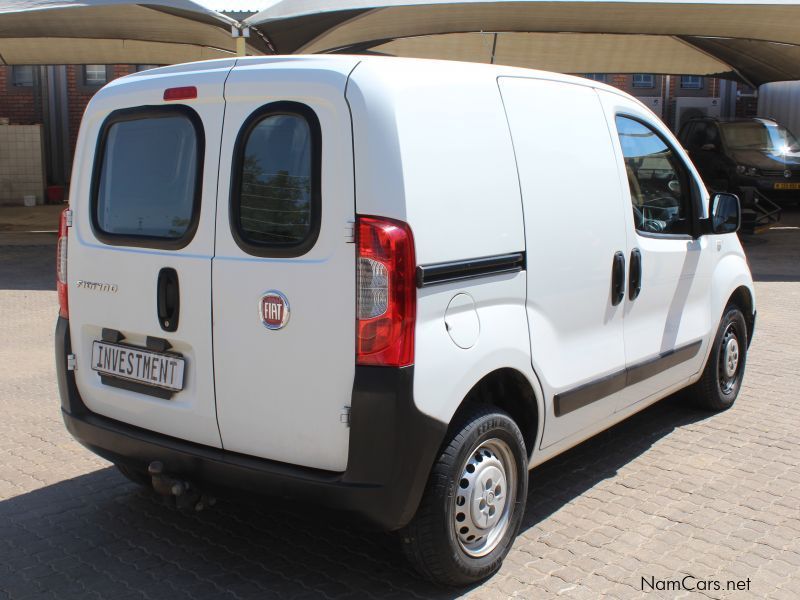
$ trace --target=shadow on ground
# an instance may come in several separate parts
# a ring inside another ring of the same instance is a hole
[[[0,290],[48,290],[52,291],[56,290],[55,281],[56,274],[55,267],[55,248],[56,236],[49,234],[36,234],[45,243],[35,244],[30,244],[28,239],[15,239],[21,236],[10,234],[4,234],[0,239]]]
[[[234,495],[221,499],[213,509],[197,514],[180,512],[163,504],[159,499],[129,483],[111,467],[6,500],[0,506],[0,589],[13,597],[21,592],[55,592],[59,598],[84,598],[91,593],[118,598],[133,590],[150,598],[215,597],[277,597],[318,596],[452,598],[465,591],[436,588],[419,580],[404,560],[397,535],[366,531],[340,514],[297,505],[287,500]],[[689,408],[678,398],[672,397],[532,471],[530,493],[522,530],[529,529],[637,457],[676,428],[696,421],[707,415]]]

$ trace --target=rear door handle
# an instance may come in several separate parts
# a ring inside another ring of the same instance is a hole
[[[180,296],[178,275],[175,269],[171,268],[162,268],[159,273],[157,287],[157,313],[160,326],[165,331],[172,332],[176,331],[178,327],[180,308]]]
[[[632,301],[638,297],[641,291],[642,283],[642,257],[639,248],[635,248],[631,251],[629,273],[629,299]]]
[[[624,298],[625,294],[625,260],[624,255],[621,251],[617,251],[614,256],[612,270],[612,305],[616,306],[620,304]]]

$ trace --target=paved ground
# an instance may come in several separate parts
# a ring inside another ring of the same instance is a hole
[[[58,231],[60,213],[66,206],[62,205],[38,205],[33,207],[15,206],[0,206],[0,232]]]
[[[134,486],[67,436],[60,418],[52,359],[52,330],[57,306],[53,285],[52,237],[0,235],[0,599],[9,598],[188,598],[449,598],[464,593],[476,598],[702,597],[699,592],[650,591],[642,577],[663,590],[667,581],[692,576],[686,583],[719,580],[724,590],[701,592],[709,597],[800,599],[800,406],[797,401],[800,372],[800,213],[786,218],[783,229],[770,232],[747,246],[758,280],[759,322],[742,393],[734,409],[714,416],[688,409],[678,398],[669,399],[532,472],[529,499],[523,529],[502,571],[489,581],[466,592],[438,589],[418,581],[406,565],[393,536],[363,531],[332,514],[275,501],[244,498],[223,499],[215,509],[196,515],[180,514]],[[741,581],[750,591],[724,592],[728,580]]]

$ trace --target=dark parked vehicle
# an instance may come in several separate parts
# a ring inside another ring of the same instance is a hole
[[[755,118],[726,120],[709,117],[701,117],[687,121],[680,130],[679,138],[710,190],[730,192],[743,195],[743,188],[754,188],[770,200],[779,204],[800,201],[800,144],[795,136],[787,129],[773,120],[764,118]]]

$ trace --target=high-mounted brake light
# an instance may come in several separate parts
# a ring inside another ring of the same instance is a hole
[[[69,319],[67,275],[68,228],[67,220],[70,213],[68,208],[61,213],[57,243],[56,270],[57,280],[57,292],[59,304],[59,316]]]
[[[376,217],[359,216],[357,222],[358,261],[357,266],[357,361],[358,365],[407,366],[414,363],[414,336],[416,313],[415,257],[413,235],[408,225],[399,221]]]
[[[195,99],[197,98],[197,88],[194,86],[187,86],[183,87],[178,87],[165,89],[163,97],[164,101],[173,101]]]

